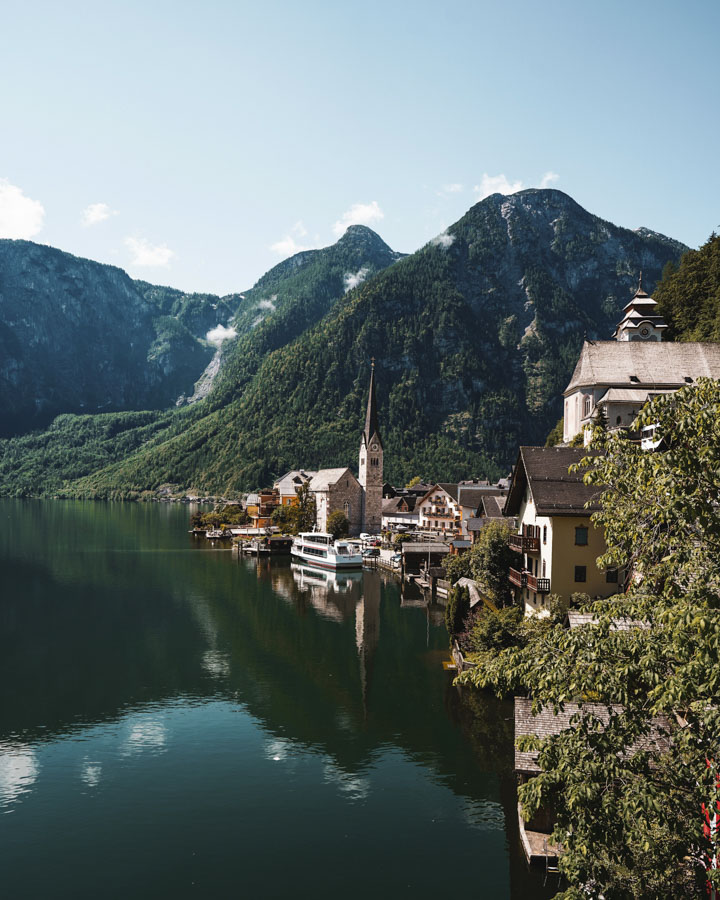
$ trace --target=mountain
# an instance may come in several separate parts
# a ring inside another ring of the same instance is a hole
[[[375,356],[379,408],[385,445],[386,475],[398,483],[418,474],[427,480],[507,473],[519,444],[542,441],[559,414],[562,395],[584,338],[608,338],[642,271],[644,287],[652,292],[667,262],[677,262],[687,247],[644,228],[634,232],[599,219],[557,190],[528,190],[511,196],[493,195],[476,204],[454,225],[419,251],[383,269],[336,300],[316,324],[293,320],[291,298],[254,325],[245,306],[245,329],[206,400],[154,423],[126,424],[120,439],[135,451],[117,455],[107,431],[111,423],[86,425],[90,432],[101,429],[109,465],[78,479],[76,469],[62,491],[73,496],[134,496],[168,482],[204,491],[227,492],[266,484],[277,474],[292,467],[352,464],[356,456],[371,358]],[[39,435],[46,461],[74,425],[60,423],[60,442]],[[271,299],[275,289],[260,280],[253,298]],[[309,278],[304,302],[322,312]],[[280,266],[302,274],[304,265],[288,260]],[[6,453],[22,454],[16,444]]]
[[[0,410],[0,434],[13,434],[48,424],[58,413],[165,408],[174,403],[179,394],[192,393],[194,383],[213,355],[214,348],[204,340],[207,330],[232,318],[241,300],[237,295],[221,298],[204,294],[190,294],[133,280],[121,269],[76,257],[53,248],[21,240],[0,240]]]
[[[493,195],[477,204],[443,234],[412,255],[401,259],[372,230],[354,225],[333,247],[301,253],[279,264],[242,296],[231,323],[239,336],[226,344],[204,400],[173,411],[59,417],[48,431],[0,443],[0,481],[6,493],[42,493],[112,497],[137,496],[166,483],[217,493],[257,487],[288,468],[353,463],[361,426],[370,357],[375,357],[387,476],[399,483],[418,473],[426,479],[501,474],[511,465],[518,443],[542,441],[560,412],[560,395],[576,361],[583,338],[608,337],[643,270],[643,286],[652,291],[666,263],[677,263],[687,247],[648,229],[626,230],[593,216],[560,191],[530,189],[511,196]]]

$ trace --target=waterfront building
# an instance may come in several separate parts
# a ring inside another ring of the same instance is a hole
[[[598,487],[584,484],[582,473],[567,471],[571,465],[579,462],[586,452],[583,448],[551,447],[520,447],[504,510],[506,516],[516,516],[518,531],[509,538],[510,545],[522,555],[522,563],[519,569],[510,568],[510,577],[516,601],[523,605],[526,614],[548,615],[547,597],[550,592],[567,598],[573,593],[586,593],[593,597],[608,597],[618,592],[618,572],[614,570],[604,572],[597,569],[596,558],[606,552],[604,533],[593,526],[589,516],[599,507],[596,501]]]
[[[297,504],[297,496],[298,492],[303,485],[308,484],[317,473],[316,471],[301,470],[293,470],[285,474],[274,483],[274,488],[277,492],[279,505],[288,506]]]
[[[272,526],[272,514],[274,510],[278,505],[279,497],[277,490],[264,490],[248,494],[246,501],[246,511],[251,521],[250,527],[253,529],[263,529]]]
[[[646,402],[657,394],[673,392],[692,383],[699,377],[720,378],[720,343],[671,343],[662,341],[662,335],[667,326],[657,313],[655,301],[640,288],[623,312],[623,316],[614,333],[614,341],[585,341],[571,380],[564,392],[564,416],[563,441],[567,443],[589,426],[602,409],[609,428],[629,428]]]
[[[437,483],[421,497],[416,505],[419,528],[424,531],[433,532],[444,535],[452,535],[460,531],[461,513],[458,501],[458,485],[454,483]]]
[[[316,525],[318,531],[326,533],[330,514],[335,511],[343,512],[348,521],[350,534],[356,534],[362,530],[363,516],[363,487],[349,468],[320,469],[309,482],[309,489],[315,498],[316,508]]]

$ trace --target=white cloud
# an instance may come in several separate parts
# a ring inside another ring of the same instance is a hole
[[[117,211],[112,210],[108,204],[104,203],[96,203],[88,205],[83,211],[81,221],[83,226],[88,227],[98,224],[114,215],[117,215]]]
[[[384,214],[377,201],[373,201],[369,203],[357,203],[350,207],[333,226],[332,229],[335,235],[341,236],[350,225],[358,224],[367,225],[384,219]]]
[[[237,333],[235,329],[231,327],[226,327],[219,323],[216,327],[208,331],[206,335],[206,340],[211,343],[219,347],[224,341],[232,339],[236,337]]]
[[[305,237],[308,233],[303,221],[299,220],[290,228],[288,234],[270,246],[271,250],[281,256],[287,257],[306,250],[312,249],[312,246],[301,243],[296,239]]]
[[[455,236],[450,234],[446,230],[431,240],[430,243],[440,247],[443,249],[447,249],[455,242]]]
[[[479,185],[475,185],[473,189],[480,201],[494,193],[499,193],[504,195],[508,195],[524,189],[525,186],[521,180],[510,182],[504,174],[492,176],[484,173]],[[560,176],[556,172],[548,171],[541,178],[537,186],[541,189],[546,189],[559,180]]]
[[[343,277],[346,293],[356,287],[365,280],[369,272],[369,267],[361,267],[356,273],[346,272]]]
[[[540,182],[540,188],[543,189],[550,187],[554,183],[558,181],[560,176],[558,174],[551,171],[547,171],[543,176]]]
[[[132,254],[131,265],[145,267],[167,267],[171,260],[177,255],[165,244],[157,245],[153,245],[144,238],[127,237],[124,241],[125,246],[130,250]]]
[[[287,257],[311,248],[298,243],[292,235],[288,234],[280,240],[274,243],[269,248],[280,256]]]
[[[463,192],[464,186],[460,183],[450,183],[442,186],[436,193],[439,197],[444,197],[450,194],[455,194]]]
[[[499,193],[505,195],[512,194],[523,189],[524,185],[521,181],[510,182],[504,174],[493,176],[483,173],[480,184],[474,186],[473,190],[477,194],[480,201],[494,193]]]
[[[23,239],[29,239],[42,230],[44,223],[45,211],[41,203],[26,196],[21,189],[5,179],[0,179],[0,238]]]
[[[277,294],[273,294],[270,298],[264,298],[259,301],[256,308],[267,310],[274,312],[276,309]]]

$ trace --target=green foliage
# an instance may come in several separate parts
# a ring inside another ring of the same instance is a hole
[[[442,561],[442,566],[445,571],[446,577],[453,584],[463,577],[472,578],[471,555],[472,550],[468,550],[458,554],[449,554],[444,557]]]
[[[445,621],[446,627],[451,638],[464,630],[465,622],[470,609],[470,596],[468,588],[464,586],[454,586],[449,593],[445,613]]]
[[[520,646],[523,642],[523,635],[524,613],[519,607],[509,607],[500,609],[495,612],[486,607],[479,616],[471,632],[471,644],[475,652],[483,654],[488,653],[493,654],[511,647]]]
[[[316,523],[316,503],[307,483],[303,483],[297,493],[297,503],[290,505],[283,505],[276,507],[271,516],[272,524],[279,526],[284,533],[296,534],[313,530]]]
[[[328,515],[327,522],[327,532],[332,535],[335,540],[347,536],[349,532],[349,523],[348,519],[341,510],[335,510]]]
[[[447,578],[453,583],[466,576],[477,581],[490,600],[497,606],[505,606],[513,602],[508,574],[509,567],[519,567],[520,556],[508,546],[508,539],[513,530],[507,521],[487,522],[470,549],[457,555],[447,555],[442,562]]]
[[[224,497],[268,482],[288,468],[345,465],[355,458],[364,415],[370,356],[375,357],[387,479],[404,484],[419,471],[428,479],[455,480],[480,470],[492,479],[506,473],[520,443],[541,442],[559,415],[559,395],[569,378],[585,334],[609,334],[620,312],[595,298],[627,295],[642,261],[649,285],[668,260],[678,258],[681,246],[659,236],[639,235],[599,221],[559,192],[526,192],[512,200],[513,233],[523,236],[523,252],[509,244],[507,223],[497,195],[474,206],[453,228],[454,243],[447,249],[431,244],[402,260],[367,229],[353,228],[334,247],[303,253],[278,265],[245,294],[233,321],[239,338],[227,346],[224,366],[208,399],[174,415],[147,445],[139,438],[130,454],[110,454],[103,466],[89,460],[83,476],[61,472],[65,493],[77,496],[128,496],[171,482]],[[368,267],[368,279],[345,294],[344,274]],[[604,263],[589,268],[577,262],[582,248]],[[598,238],[603,236],[609,253],[597,257]],[[12,473],[2,490],[17,490]],[[40,490],[44,489],[42,465],[38,464]],[[563,215],[562,235],[553,225]]]
[[[676,268],[671,262],[664,268],[662,280],[653,293],[658,303],[658,312],[667,320],[669,338],[682,341],[720,341],[720,237],[714,233],[700,249],[687,251]]]
[[[416,475],[407,482],[406,488],[411,488],[421,483],[422,479]]]
[[[250,521],[250,518],[242,507],[238,504],[218,504],[211,512],[205,513],[194,513],[191,517],[191,524],[193,528],[216,528],[247,525]]]
[[[564,434],[564,417],[560,417],[560,418],[550,431],[546,439],[545,444],[546,447],[552,447],[562,443]]]
[[[528,815],[543,804],[551,804],[558,818],[554,837],[566,848],[560,864],[572,887],[565,895],[615,898],[680,897],[700,895],[704,876],[701,858],[718,852],[703,833],[702,803],[714,803],[720,739],[720,512],[720,384],[706,379],[676,393],[655,398],[640,414],[637,425],[656,424],[666,449],[649,453],[616,433],[597,434],[585,462],[586,480],[601,490],[601,508],[592,521],[605,530],[608,551],[598,562],[603,567],[629,566],[634,575],[625,593],[592,603],[581,595],[572,599],[595,617],[595,622],[569,631],[557,621],[531,622],[534,631],[523,645],[502,650],[464,678],[501,692],[529,692],[535,709],[591,700],[601,705],[607,720],[600,723],[592,708],[585,705],[568,730],[547,740],[526,742],[540,751],[541,774],[520,788],[520,799]],[[649,754],[636,745],[656,728],[668,739]],[[720,886],[720,871],[714,869],[709,879]],[[635,627],[616,628],[618,620]]]

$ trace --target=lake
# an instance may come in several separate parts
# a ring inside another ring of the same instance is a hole
[[[3,896],[10,898],[308,896],[436,898],[449,892],[482,898],[542,898],[552,896],[541,875],[527,871],[517,839],[512,704],[454,687],[441,662],[449,658],[442,610],[401,595],[399,582],[374,570],[334,579],[290,564],[290,560],[243,559],[188,535],[190,508],[177,504],[124,504],[2,500],[0,504],[0,860]]]

